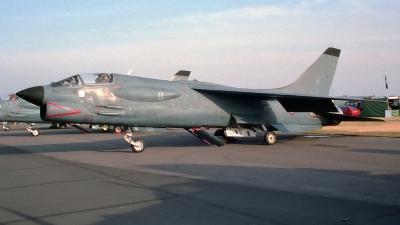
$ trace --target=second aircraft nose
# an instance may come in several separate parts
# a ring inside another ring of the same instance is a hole
[[[43,104],[44,96],[44,90],[43,86],[37,86],[29,88],[23,90],[16,93],[16,95],[29,102],[36,105],[40,106]]]

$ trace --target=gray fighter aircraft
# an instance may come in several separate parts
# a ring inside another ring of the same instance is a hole
[[[124,139],[130,144],[133,152],[142,152],[145,148],[145,142],[140,139],[132,140],[132,131],[166,131],[166,127],[175,128],[183,128],[207,143],[221,146],[225,144],[218,136],[222,136],[227,139],[241,137],[256,136],[256,132],[263,135],[265,143],[274,145],[276,138],[274,131],[289,132],[300,132],[318,129],[326,125],[336,125],[345,120],[359,120],[364,118],[351,117],[339,114],[329,94],[341,50],[334,48],[329,48],[292,84],[285,87],[273,89],[254,89],[236,88],[215,84],[188,80],[191,71],[180,71],[168,80],[162,80],[108,73],[78,74],[48,85],[29,88],[16,93],[22,98],[40,107],[41,118],[46,121],[66,121],[70,122],[100,124],[129,127]],[[207,128],[218,128],[214,136],[207,132]]]
[[[0,122],[2,122],[2,127],[5,131],[9,131],[11,129],[8,123],[10,122],[15,123],[20,122],[27,123],[27,130],[31,135],[35,137],[39,135],[39,130],[31,128],[37,123],[51,123],[42,120],[40,116],[40,107],[39,107],[20,98],[15,94],[11,94],[9,100],[0,100]],[[57,128],[64,129],[67,127],[67,123],[63,122],[59,123],[53,122],[50,127],[53,129]],[[78,129],[86,133],[90,132],[89,131],[75,124],[69,123],[69,125]]]
[[[3,129],[7,131],[11,130],[9,125],[8,127],[8,122],[27,122],[27,129],[33,137],[39,135],[39,131],[36,129],[32,129],[32,126],[34,123],[43,122],[40,117],[40,108],[36,105],[30,103],[22,99],[19,99],[15,94],[11,94],[9,100],[0,100],[0,121],[3,122]]]

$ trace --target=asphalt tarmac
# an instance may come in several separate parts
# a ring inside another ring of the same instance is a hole
[[[42,127],[39,137],[33,137],[21,126],[12,126],[10,131],[0,131],[0,224],[159,224],[325,224],[400,224],[400,139],[339,136],[311,136],[295,134],[277,134],[278,142],[272,146],[262,145],[262,137],[242,139],[222,147],[208,146],[184,130],[174,129],[166,133],[137,133],[146,143],[146,150],[142,153],[133,153],[121,134],[102,133],[99,129],[87,135],[73,128],[62,130],[52,130]]]

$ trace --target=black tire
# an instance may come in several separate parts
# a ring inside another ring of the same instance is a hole
[[[67,125],[66,123],[60,123],[59,126],[60,129],[66,129]]]
[[[272,145],[275,144],[276,140],[276,136],[274,132],[270,131],[266,131],[268,132],[265,132],[264,137],[264,143],[268,145]]]
[[[141,140],[135,140],[135,142],[136,142],[140,145],[138,146],[131,145],[131,148],[134,153],[140,153],[144,151],[145,149],[145,142]]]

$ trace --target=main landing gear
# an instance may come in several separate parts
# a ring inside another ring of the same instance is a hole
[[[236,140],[235,138],[248,137],[256,137],[256,133],[263,135],[264,142],[262,143],[269,145],[274,145],[277,139],[275,133],[266,129],[265,126],[261,126],[261,129],[252,128],[254,129],[246,128],[239,128],[241,127],[233,128],[229,128],[219,129],[215,131],[214,136],[221,138],[223,140],[228,143],[228,142],[232,142]]]
[[[136,153],[140,153],[144,151],[145,147],[145,142],[139,138],[132,140],[132,132],[130,127],[127,131],[125,137],[124,135],[124,140],[130,144],[133,152]]]
[[[219,146],[223,146],[225,143],[220,139],[216,137],[219,137],[227,140],[231,140],[237,137],[256,137],[255,132],[263,134],[264,140],[264,144],[271,145],[275,144],[276,140],[276,136],[273,131],[269,131],[263,127],[263,129],[253,130],[249,129],[235,128],[223,129],[219,129],[215,132],[214,136],[203,129],[193,128],[189,129],[187,128],[184,129],[186,130],[195,136],[206,142],[207,144],[211,145],[213,144]],[[124,137],[124,140],[131,145],[131,148],[134,153],[142,153],[145,149],[145,143],[139,136],[136,140],[132,140],[133,133],[131,127],[129,127]]]
[[[271,145],[275,144],[276,140],[276,136],[274,132],[272,131],[266,131],[264,134],[264,144]]]

